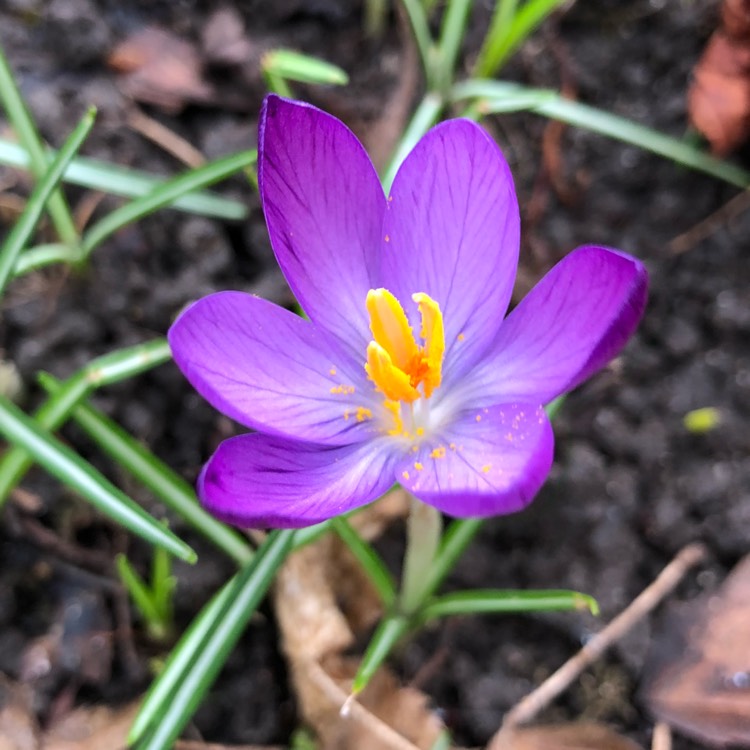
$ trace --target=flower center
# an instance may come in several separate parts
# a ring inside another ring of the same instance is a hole
[[[385,397],[385,408],[392,415],[395,427],[388,433],[408,437],[423,434],[424,430],[412,423],[419,414],[426,419],[428,409],[425,402],[440,385],[445,345],[443,319],[438,303],[425,293],[416,293],[411,297],[417,304],[421,318],[420,341],[416,339],[402,306],[391,292],[382,288],[368,291],[366,302],[373,339],[368,346],[365,368],[369,378]]]

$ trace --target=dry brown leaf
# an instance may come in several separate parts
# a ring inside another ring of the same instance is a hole
[[[39,746],[38,726],[31,710],[30,690],[7,678],[4,674],[0,673],[0,750],[38,750]]]
[[[647,676],[648,687],[643,694],[652,712],[659,718],[682,731],[719,746],[734,743],[750,745],[750,555],[736,566],[717,594],[703,597],[673,619],[655,640],[653,648],[656,655],[652,674]]]
[[[722,156],[727,154],[745,141],[750,133],[750,2],[746,0],[724,0],[722,8],[722,25],[712,36],[702,56],[694,69],[693,80],[688,95],[688,107],[690,119],[696,128],[708,139],[715,154]]]
[[[45,733],[41,750],[97,750],[122,748],[126,747],[126,738],[141,702],[134,702],[118,708],[112,708],[101,706],[77,708],[58,721]]]
[[[121,85],[125,93],[135,100],[159,106],[171,112],[178,112],[188,103],[211,103],[216,99],[214,89],[203,78],[202,61],[195,45],[165,30],[154,27],[148,27],[133,34],[118,45],[112,52],[108,60],[109,65],[122,74]]]
[[[429,709],[427,696],[420,691],[409,687],[402,687],[393,673],[386,669],[381,669],[357,698],[359,704],[418,748],[426,750],[433,747],[444,728],[438,716]],[[339,720],[326,736],[325,750],[348,750],[353,747],[359,750],[393,750],[393,744],[386,738],[375,735],[367,723]],[[349,690],[359,662],[353,659],[338,659],[335,665],[328,662],[328,670],[345,695]]]
[[[567,724],[523,728],[511,730],[501,730],[492,740],[486,750],[642,750],[640,746],[603,725],[584,722],[576,722]]]

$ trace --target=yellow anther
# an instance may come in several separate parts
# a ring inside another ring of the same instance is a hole
[[[425,293],[414,293],[411,298],[418,304],[422,322],[420,336],[424,342],[423,355],[427,365],[423,380],[425,397],[430,397],[434,389],[440,385],[442,364],[445,350],[445,340],[443,318],[438,304]]]
[[[367,373],[370,378],[389,400],[412,402],[419,398],[419,391],[411,384],[409,376],[394,364],[388,351],[375,341],[371,341],[367,349],[367,361],[365,368]]]
[[[398,300],[387,289],[369,290],[366,300],[366,305],[370,318],[370,325],[374,340],[378,344],[389,354],[393,364],[405,373],[418,355],[419,351],[406,315]]]
[[[424,345],[418,344],[402,306],[391,292],[383,288],[369,291],[366,300],[373,340],[368,346],[366,371],[379,390],[390,400],[411,403],[421,397],[429,398],[441,382],[441,373],[445,347],[444,329],[442,315],[438,304],[425,293],[415,293],[412,299],[417,303],[421,317],[420,338]]]

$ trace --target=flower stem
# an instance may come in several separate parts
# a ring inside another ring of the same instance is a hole
[[[407,540],[398,610],[405,615],[410,615],[416,612],[423,603],[430,572],[440,543],[442,528],[442,517],[437,509],[418,500],[412,496],[410,500],[410,510],[407,522]]]

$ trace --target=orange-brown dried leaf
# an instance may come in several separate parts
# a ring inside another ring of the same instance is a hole
[[[160,28],[148,27],[137,32],[127,38],[114,49],[108,59],[109,66],[122,74],[121,86],[126,94],[135,100],[156,105],[173,112],[179,112],[187,103],[211,103],[215,98],[215,91],[203,78],[203,64],[196,46]]]
[[[730,38],[737,39],[750,39],[750,0],[724,0],[721,11],[722,24],[725,32]]]
[[[434,746],[444,729],[443,723],[429,707],[429,700],[425,694],[414,688],[401,686],[395,675],[386,668],[382,668],[376,674],[361,694],[357,698],[358,703],[372,715],[394,730],[417,748],[428,750]],[[324,750],[394,750],[393,745],[364,722],[352,721],[350,717],[342,720],[340,716],[338,721],[324,732]],[[339,659],[326,665],[328,672],[344,693],[348,693],[358,665],[355,659]]]
[[[54,724],[45,734],[41,750],[102,750],[106,748],[120,748],[126,746],[126,738],[139,707],[139,702],[134,702],[118,708],[111,708],[102,706],[77,708],[62,719]]]
[[[643,750],[640,746],[603,725],[585,722],[523,728],[510,730],[501,730],[489,744],[487,750]]]
[[[694,70],[693,79],[688,95],[688,111],[692,123],[708,140],[714,153],[720,156],[726,155],[744,142],[750,134],[750,2],[746,0],[725,0],[722,16],[723,26],[714,33]]]
[[[31,707],[32,699],[31,691],[26,687],[12,681],[0,672],[0,750],[39,750],[39,730]]]
[[[718,746],[750,743],[750,607],[750,555],[736,566],[717,594],[708,595],[695,602],[671,622],[655,640],[653,674],[647,676],[648,688],[643,692],[646,702],[657,717],[681,731]]]

